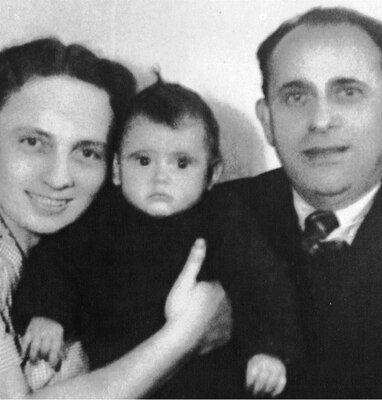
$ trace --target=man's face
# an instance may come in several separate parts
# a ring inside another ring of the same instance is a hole
[[[319,26],[299,26],[284,37],[275,49],[271,59],[271,69],[268,102],[262,100],[257,103],[257,112],[270,143],[275,146],[281,161],[295,188],[306,200],[316,207],[332,209],[341,208],[355,201],[379,181],[382,175],[382,83],[381,54],[379,48],[365,32],[357,27],[346,24]]]
[[[138,116],[132,121],[122,143],[121,153],[114,163],[114,183],[121,186],[123,194],[128,201],[136,207],[149,215],[157,217],[163,217],[175,214],[191,207],[199,200],[207,185],[208,152],[204,140],[205,130],[200,121],[187,118],[175,129],[163,124],[156,123],[142,116]],[[212,181],[216,179],[215,173]]]
[[[55,232],[74,221],[88,207],[104,180],[106,167],[105,156],[106,140],[112,117],[112,112],[106,92],[90,84],[65,76],[56,76],[47,78],[37,78],[28,82],[16,92],[12,93],[0,112],[0,211],[21,245],[25,247],[30,238]]]

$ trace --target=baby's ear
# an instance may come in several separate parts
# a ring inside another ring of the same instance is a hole
[[[218,160],[213,167],[212,175],[207,187],[207,190],[210,190],[219,180],[223,171],[223,165],[222,161]]]
[[[121,185],[120,170],[120,165],[119,158],[117,154],[114,154],[113,161],[113,169],[112,178],[114,185],[118,186]]]

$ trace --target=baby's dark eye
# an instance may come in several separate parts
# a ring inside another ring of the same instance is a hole
[[[138,159],[138,160],[140,164],[140,165],[145,166],[149,165],[150,163],[150,158],[146,156],[140,156]]]
[[[33,137],[29,137],[25,139],[26,143],[31,146],[36,146],[37,142],[37,138]]]
[[[190,160],[184,157],[178,159],[178,167],[182,169],[184,169],[189,165],[190,161]]]

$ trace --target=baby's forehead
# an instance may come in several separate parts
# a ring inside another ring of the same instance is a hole
[[[204,125],[199,118],[194,118],[187,116],[180,119],[176,123],[172,124],[156,121],[150,118],[141,115],[134,118],[129,125],[128,129],[126,130],[121,150],[128,150],[137,147],[156,149],[168,150],[173,149],[181,149],[193,151],[199,151],[203,152],[207,150],[206,143],[206,130]]]
[[[137,140],[144,138],[147,140],[154,140],[158,135],[167,136],[171,140],[177,141],[181,137],[188,136],[197,141],[201,140],[205,141],[207,136],[207,131],[204,123],[201,118],[188,115],[183,116],[174,121],[169,122],[167,121],[158,121],[148,116],[141,114],[131,119],[126,128],[124,134],[124,138],[123,142],[131,142],[132,139]]]
[[[145,126],[150,125],[157,125],[163,128],[167,128],[170,130],[186,130],[193,127],[198,128],[202,128],[203,131],[205,131],[205,125],[203,119],[199,116],[195,115],[187,114],[182,115],[174,119],[169,120],[163,119],[157,119],[143,113],[139,113],[141,114],[134,115],[129,121],[126,128],[127,133],[143,125]]]

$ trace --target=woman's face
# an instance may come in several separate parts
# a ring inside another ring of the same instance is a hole
[[[105,178],[106,170],[106,140],[113,116],[107,92],[90,84],[71,77],[62,76],[40,77],[30,80],[17,91],[12,93],[0,111],[0,212],[22,247],[27,251],[38,239],[40,235],[53,233],[73,222],[85,211],[99,190]]]

